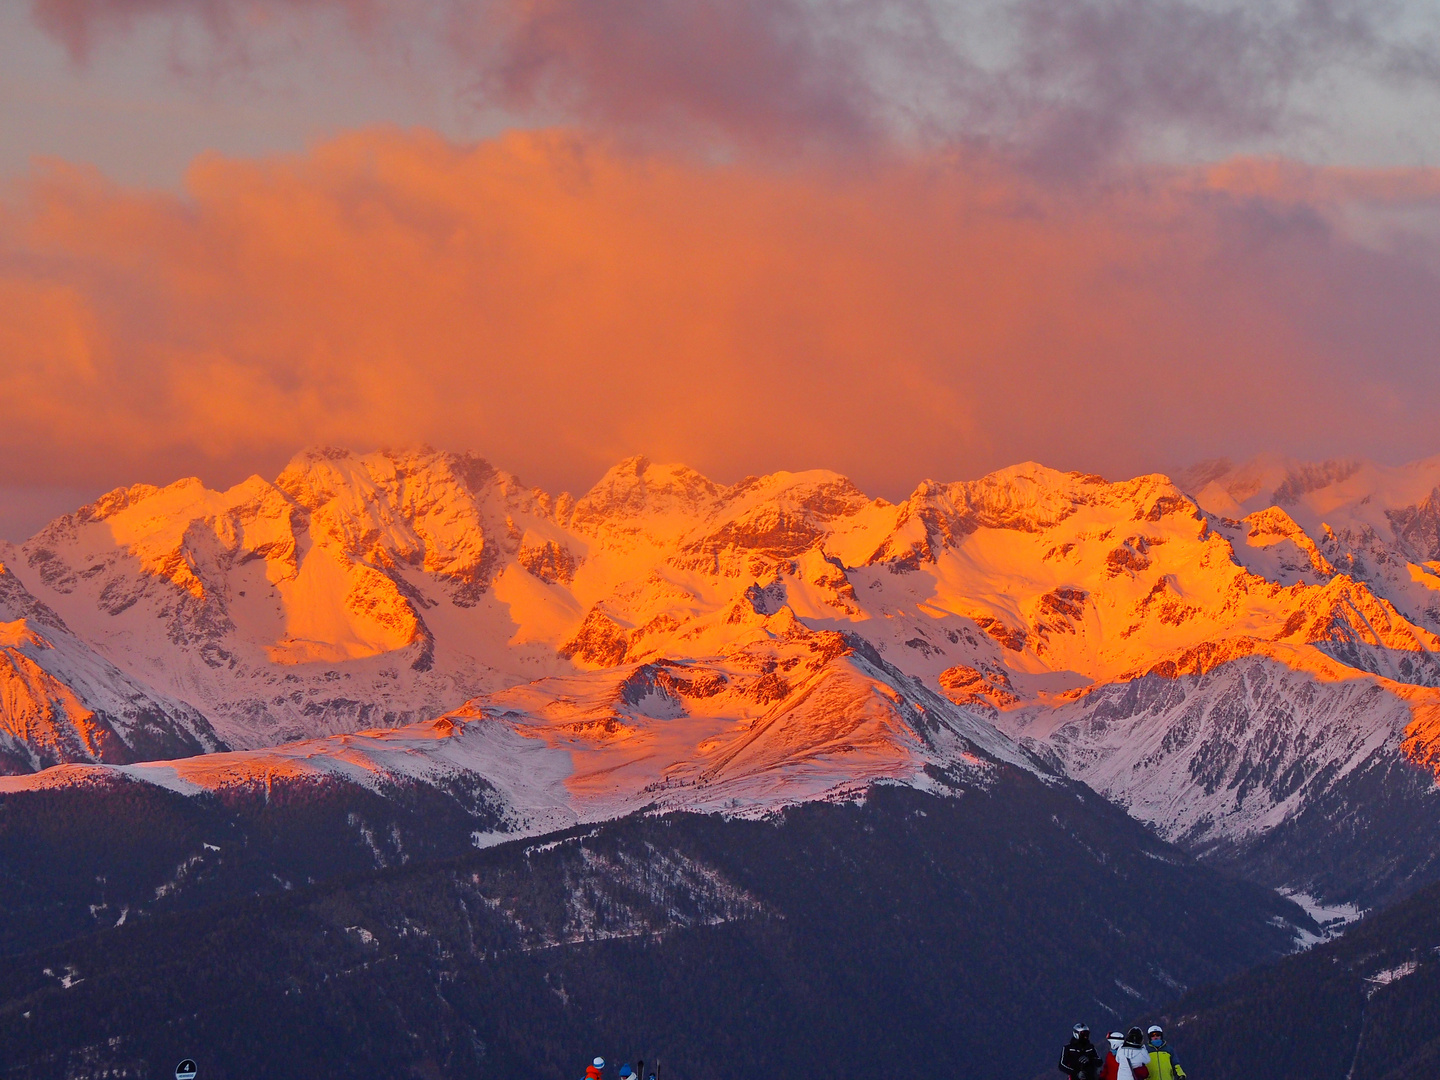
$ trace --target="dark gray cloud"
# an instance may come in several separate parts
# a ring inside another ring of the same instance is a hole
[[[32,0],[37,22],[83,60],[110,38],[162,20],[191,24],[214,43],[220,63],[247,56],[245,38],[270,33],[287,19],[331,17],[356,38],[356,64],[372,62],[377,48],[419,51],[447,58],[434,75],[483,109],[498,109],[513,117],[576,122],[634,133],[703,142],[717,137],[732,148],[868,147],[892,142],[984,141],[1020,150],[1040,164],[1062,169],[1130,154],[1267,139],[1326,118],[1307,91],[1337,78],[1437,89],[1440,63],[1424,6],[1392,0],[1293,0],[1283,3],[1212,3],[1207,0],[1014,0],[992,5],[910,0],[439,0]]]

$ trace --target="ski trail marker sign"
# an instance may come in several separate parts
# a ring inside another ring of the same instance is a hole
[[[176,1067],[175,1074],[176,1080],[195,1080],[197,1073],[197,1068],[195,1062],[190,1059],[185,1059]]]

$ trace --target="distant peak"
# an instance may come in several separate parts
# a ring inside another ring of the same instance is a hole
[[[612,517],[631,517],[657,512],[683,509],[693,512],[714,501],[720,494],[719,487],[694,469],[682,464],[656,464],[642,454],[625,459],[610,468],[586,495],[576,502],[573,521],[582,524]]]
[[[1273,496],[1274,502],[1279,505],[1293,505],[1305,494],[1328,487],[1351,477],[1363,467],[1362,461],[1352,460],[1329,460],[1319,463],[1309,463],[1292,468],[1275,490]]]
[[[609,480],[630,479],[659,484],[680,480],[687,482],[698,480],[714,486],[704,475],[686,464],[675,462],[656,462],[644,455],[633,455],[618,462],[605,473],[597,487]]]
[[[1234,463],[1227,456],[1203,460],[1179,471],[1173,477],[1175,483],[1183,489],[1190,492],[1197,491],[1235,471]]]

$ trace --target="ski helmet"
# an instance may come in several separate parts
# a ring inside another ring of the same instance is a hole
[[[597,1056],[593,1061],[593,1066],[598,1069],[604,1069],[606,1064],[604,1058]]]
[[[1152,1035],[1159,1034],[1163,1036],[1164,1032],[1162,1027],[1158,1025],[1151,1025],[1147,1030],[1147,1035]]]
[[[1090,1030],[1087,1025],[1082,1022],[1074,1025],[1072,1029],[1072,1035],[1078,1039],[1090,1036]]]
[[[1128,1047],[1139,1048],[1143,1046],[1143,1037],[1139,1027],[1132,1027],[1126,1034],[1124,1040],[1124,1045]]]

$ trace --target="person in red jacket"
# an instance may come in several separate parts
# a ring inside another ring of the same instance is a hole
[[[586,1080],[603,1080],[602,1072],[605,1067],[605,1060],[601,1057],[597,1056],[593,1061],[592,1065],[586,1068]]]
[[[1124,1035],[1118,1031],[1111,1031],[1107,1037],[1109,1052],[1106,1056],[1103,1068],[1103,1080],[1118,1080],[1119,1063],[1117,1055],[1124,1042]]]

